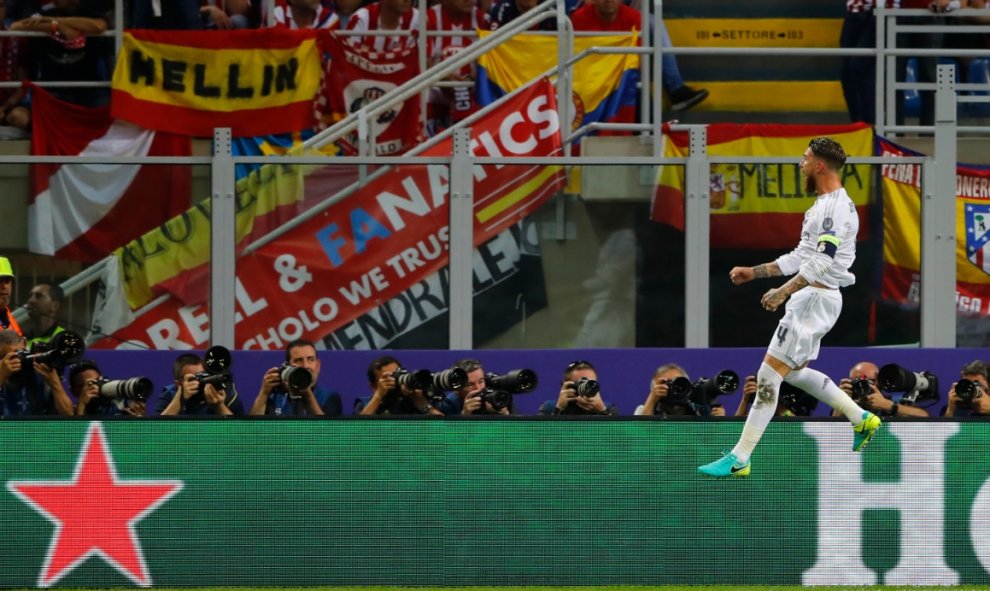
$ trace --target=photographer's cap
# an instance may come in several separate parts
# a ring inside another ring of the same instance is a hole
[[[13,280],[15,277],[10,260],[6,257],[0,257],[0,277],[9,277]]]

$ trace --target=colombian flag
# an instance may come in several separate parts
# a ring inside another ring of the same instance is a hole
[[[884,224],[882,297],[886,300],[912,306],[918,306],[920,291],[921,239],[921,199],[920,192],[921,170],[919,165],[893,165],[881,166],[884,207]],[[990,167],[959,163],[957,167],[955,204],[957,245],[956,250],[957,298],[959,310],[981,315],[990,315]],[[877,141],[881,155],[917,156],[922,155],[881,138]]]
[[[167,31],[133,30],[124,33],[122,49],[117,60],[112,81],[112,117],[129,121],[147,129],[211,138],[215,127],[230,127],[234,136],[256,136],[311,128],[315,122],[313,106],[320,84],[322,72],[316,34],[313,30],[264,29],[235,31]]]
[[[630,54],[593,54],[576,63],[573,70],[573,103],[575,116],[570,127],[571,131],[593,122],[633,122],[638,99],[637,86],[639,79],[639,56]],[[505,94],[540,76],[557,64],[557,38],[549,36],[522,34],[507,41],[479,58],[476,88],[479,105],[490,104]],[[572,55],[593,47],[638,47],[638,37],[635,33],[575,38]],[[482,39],[491,33],[479,30]]]
[[[707,154],[717,156],[746,156],[793,157],[793,164],[712,164],[710,172],[711,246],[718,248],[776,249],[794,247],[799,240],[804,214],[816,200],[816,194],[806,192],[798,161],[813,137],[830,136],[842,145],[848,156],[873,156],[873,129],[864,123],[841,126],[712,124],[707,129]],[[684,186],[685,167],[681,165],[661,166],[651,209],[651,220],[684,230]],[[842,175],[843,186],[857,207],[861,219],[859,240],[864,240],[869,227],[865,222],[871,195],[870,165],[846,165]],[[664,133],[664,157],[687,157],[689,152],[687,132]]]

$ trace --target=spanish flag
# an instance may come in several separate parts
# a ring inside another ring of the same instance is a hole
[[[804,214],[816,200],[816,193],[806,191],[798,162],[813,137],[830,136],[842,145],[848,156],[873,156],[873,129],[865,124],[830,126],[747,124],[715,124],[708,126],[708,154],[715,156],[744,156],[793,157],[793,164],[756,164],[738,163],[712,164],[710,172],[711,245],[717,248],[739,248],[762,249],[791,248],[798,243]],[[651,209],[651,220],[684,230],[684,188],[685,167],[681,165],[661,166]],[[871,195],[870,165],[847,165],[842,174],[843,184],[860,213],[860,240],[864,239],[869,226],[865,222]],[[664,133],[664,157],[687,157],[689,153],[687,132]]]
[[[630,122],[634,120],[635,108],[638,100],[637,87],[639,80],[639,56],[631,54],[592,54],[576,63],[573,70],[573,119],[569,128],[573,130],[593,122]],[[479,58],[476,86],[478,102],[482,105],[490,104],[505,94],[538,77],[557,64],[557,37],[521,34],[507,41]],[[637,33],[576,38],[572,54],[576,54],[592,47],[638,47]],[[478,31],[482,39],[490,33]]]
[[[314,103],[321,81],[321,66],[315,30],[264,29],[232,31],[167,31],[133,30],[125,32],[121,51],[115,67],[112,83],[112,116],[154,130],[210,138],[217,127],[230,127],[234,136],[253,136],[296,131],[314,126]]]

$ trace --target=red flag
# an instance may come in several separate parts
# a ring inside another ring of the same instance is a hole
[[[31,170],[32,189],[29,204],[29,245],[31,251],[84,262],[93,262],[183,211],[189,204],[191,188],[191,171],[189,166],[179,165],[63,164],[35,164]],[[149,131],[112,119],[108,107],[88,108],[60,101],[38,87],[34,87],[32,103],[32,155],[113,157],[118,156],[190,156],[191,144],[189,137]]]
[[[416,48],[380,52],[346,43],[334,33],[325,37],[325,49],[330,55],[321,95],[317,100],[317,112],[321,125],[325,127],[337,122],[419,74]],[[376,146],[376,155],[393,155],[402,154],[422,141],[423,133],[418,95],[413,95],[400,106],[389,110],[379,115],[374,123],[378,131]],[[349,138],[350,148],[355,148],[356,139]]]

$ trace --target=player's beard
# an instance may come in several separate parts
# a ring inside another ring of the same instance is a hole
[[[817,186],[815,177],[812,175],[808,175],[810,176],[806,176],[805,189],[806,194],[810,195],[817,193]]]

